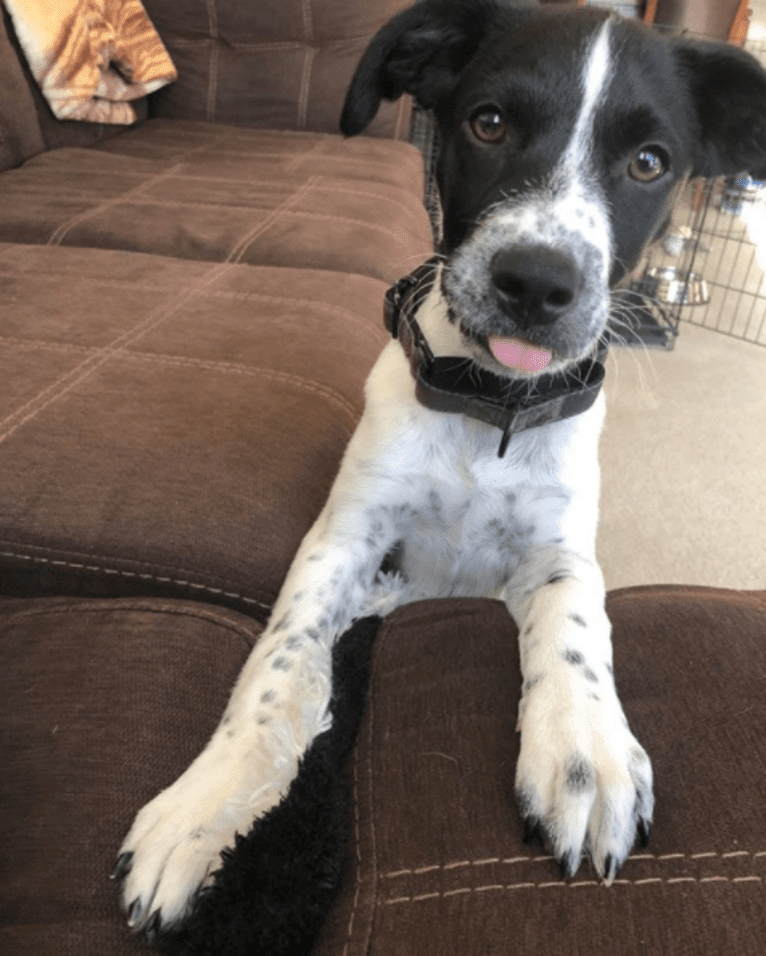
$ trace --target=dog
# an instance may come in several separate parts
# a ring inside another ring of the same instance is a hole
[[[240,675],[218,730],[186,772],[140,811],[119,852],[116,870],[130,927],[150,931],[180,926],[236,837],[281,800],[312,740],[329,727],[332,645],[357,617],[427,597],[459,595],[500,598],[518,627],[523,684],[518,714],[521,739],[515,789],[526,838],[539,835],[569,879],[586,855],[605,884],[610,884],[637,840],[649,840],[654,808],[652,764],[627,723],[615,686],[603,577],[595,558],[599,481],[597,449],[605,408],[596,372],[616,289],[664,221],[675,189],[690,176],[766,172],[766,72],[741,50],[666,36],[600,8],[545,8],[496,0],[424,0],[393,19],[372,39],[351,83],[340,124],[346,136],[362,133],[383,100],[409,93],[436,116],[441,145],[437,177],[443,213],[443,240],[439,256],[391,295],[393,340],[385,347],[366,384],[364,415],[352,437],[326,506],[300,546],[265,630]],[[441,392],[430,376],[444,358],[458,372]]]

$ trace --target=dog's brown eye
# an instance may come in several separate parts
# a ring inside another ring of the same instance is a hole
[[[650,182],[659,178],[669,168],[664,152],[654,147],[644,147],[631,159],[628,169],[631,177],[640,182]]]
[[[475,137],[481,142],[491,144],[500,144],[505,138],[508,130],[508,126],[501,113],[495,109],[489,109],[479,113],[472,118],[470,126]]]

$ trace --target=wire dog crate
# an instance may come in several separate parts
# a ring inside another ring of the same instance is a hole
[[[614,334],[618,343],[672,348],[683,321],[709,328],[766,347],[766,184],[730,177],[707,181],[693,181],[680,193],[673,205],[669,222],[662,238],[649,249],[633,274],[627,290],[615,294]]]
[[[628,344],[672,348],[683,322],[699,325],[757,345],[766,346],[766,184],[744,178],[722,177],[715,180],[690,182],[675,198],[663,236],[651,246],[633,274],[626,292],[616,294],[617,308],[613,324],[616,341]],[[766,66],[766,42],[746,43],[746,48]]]
[[[672,349],[684,321],[766,347],[766,184],[728,176],[713,180],[694,180],[686,184],[675,196],[661,237],[649,247],[623,289],[614,294],[614,315],[610,326],[615,344]],[[424,155],[426,170],[426,203],[437,245],[441,237],[441,213],[435,177],[439,138],[431,116],[415,105],[411,139]],[[746,44],[746,48],[766,65],[766,42]]]

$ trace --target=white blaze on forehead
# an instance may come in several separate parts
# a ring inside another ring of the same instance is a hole
[[[610,41],[611,19],[606,19],[589,47],[583,66],[582,75],[583,99],[572,136],[559,165],[565,169],[575,167],[580,167],[590,152],[593,122],[596,112],[606,93],[613,74],[613,64],[610,54]]]
[[[592,162],[593,144],[593,126],[596,114],[606,96],[614,71],[610,46],[611,18],[605,20],[594,36],[587,49],[581,72],[582,100],[576,122],[568,144],[552,173],[550,184],[554,199],[549,209],[552,219],[566,224],[580,233],[585,241],[599,250],[602,255],[601,281],[607,284],[612,244],[611,230],[606,201],[593,174]]]

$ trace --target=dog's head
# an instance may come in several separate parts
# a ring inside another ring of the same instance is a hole
[[[406,91],[435,113],[442,146],[436,174],[443,208],[445,266],[442,282],[452,321],[459,323],[468,355],[495,372],[532,375],[562,369],[590,352],[609,316],[610,290],[634,265],[664,219],[673,188],[689,175],[766,174],[766,72],[745,52],[718,44],[670,39],[638,23],[595,8],[541,10],[532,3],[505,4],[502,0],[424,0],[395,18],[374,37],[358,68],[347,96],[340,127],[347,136],[361,132],[374,116],[382,99],[395,99]]]

